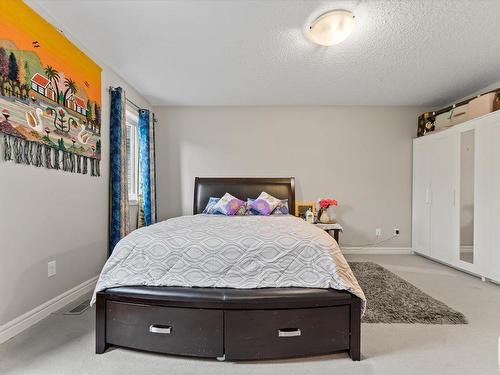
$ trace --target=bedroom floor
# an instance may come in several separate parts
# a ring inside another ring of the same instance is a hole
[[[0,374],[70,375],[75,374],[184,374],[222,375],[255,374],[289,375],[310,373],[315,374],[396,374],[400,375],[413,374],[500,374],[498,363],[498,338],[500,334],[500,286],[479,279],[415,255],[348,255],[346,259],[354,261],[374,261],[397,274],[432,296],[464,314],[470,322],[466,325],[362,324],[362,362],[353,362],[344,354],[293,360],[241,363],[224,363],[215,361],[174,357],[121,349],[113,349],[102,355],[94,355],[94,309],[89,309],[81,315],[73,316],[63,315],[64,310],[54,314],[30,329],[0,346]]]

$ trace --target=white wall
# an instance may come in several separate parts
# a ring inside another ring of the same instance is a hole
[[[109,86],[122,86],[127,92],[129,98],[144,108],[150,107],[149,103],[124,81],[95,57],[88,54],[103,68],[102,79],[102,146],[101,177],[96,177],[15,164],[11,162],[0,161],[0,286],[0,326],[5,323],[91,278],[98,275],[107,257],[108,227],[109,136]],[[47,262],[51,260],[57,260],[57,276],[47,278]],[[56,23],[46,16],[49,22]]]
[[[417,116],[426,109],[399,107],[163,107],[154,109],[160,121],[157,130],[157,151],[159,219],[192,213],[193,181],[195,176],[296,176],[297,200],[315,200],[320,197],[338,198],[337,218],[345,230],[340,242],[345,245],[363,245],[376,241],[375,228],[382,228],[382,239],[391,236],[395,227],[401,230],[401,236],[380,246],[409,247],[411,242],[411,204],[412,138],[416,136]]]

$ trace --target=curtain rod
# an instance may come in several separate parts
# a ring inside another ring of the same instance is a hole
[[[129,99],[127,98],[126,97],[126,101],[133,106],[138,110],[143,110],[143,108],[142,108]],[[115,90],[118,88],[112,87],[114,86],[109,86],[109,90],[110,92]]]
[[[126,97],[126,101],[133,106],[138,110],[143,110],[143,108],[142,108],[136,104],[132,101],[127,98]],[[152,115],[152,121],[153,123],[157,123],[158,121],[153,111],[152,113],[151,111]],[[112,86],[109,86],[109,91],[110,93],[115,90],[118,89]]]

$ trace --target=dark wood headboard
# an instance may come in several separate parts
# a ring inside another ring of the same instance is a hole
[[[210,197],[221,197],[227,192],[236,197],[245,201],[249,198],[256,198],[264,191],[277,198],[282,199],[288,199],[289,213],[295,215],[295,184],[294,177],[282,178],[217,178],[195,177],[194,195],[193,214],[197,214],[202,213],[207,204]]]

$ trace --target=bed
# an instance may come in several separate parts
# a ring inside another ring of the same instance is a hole
[[[254,198],[264,191],[279,199],[288,199],[290,214],[294,213],[295,191],[293,178],[195,178],[193,215],[176,218],[135,231],[120,242],[101,273],[94,296],[96,307],[96,353],[104,353],[111,345],[169,354],[213,358],[232,361],[286,358],[324,354],[346,351],[353,360],[360,360],[361,317],[365,301],[361,290],[334,240],[322,231],[294,217],[209,217],[201,214],[211,196],[220,197],[227,192],[241,199]],[[298,255],[293,253],[299,244],[307,243]]]

